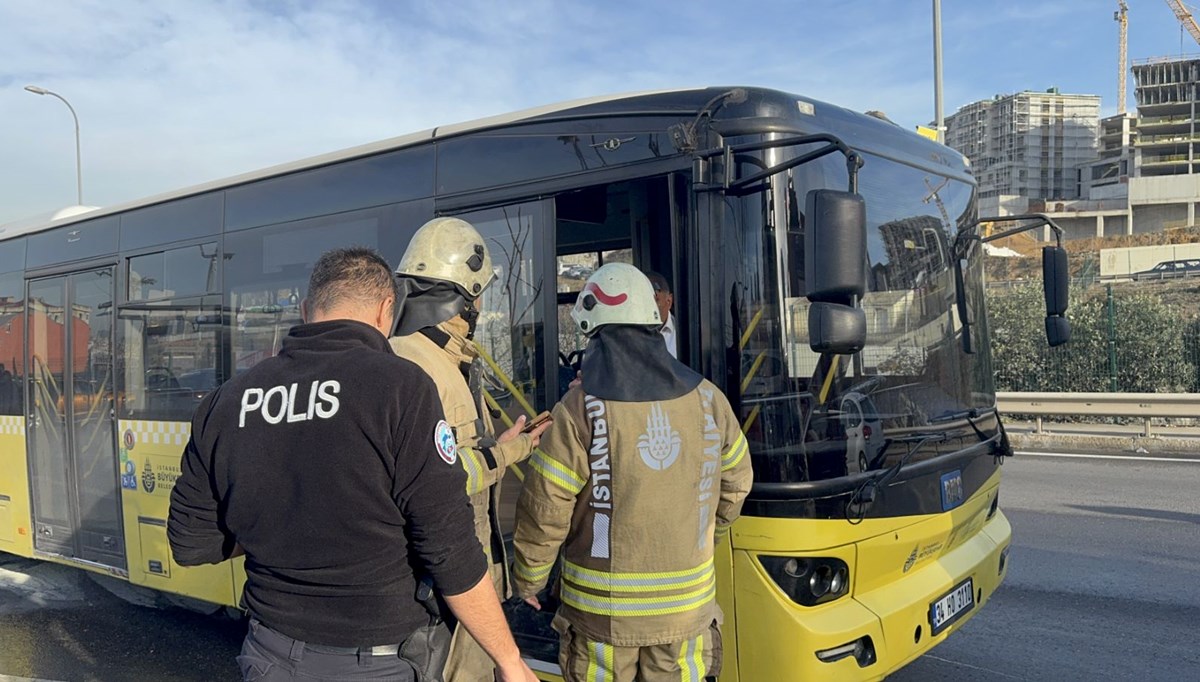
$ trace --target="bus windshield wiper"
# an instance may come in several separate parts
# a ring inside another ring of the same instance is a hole
[[[978,438],[980,442],[988,441],[989,437],[980,430],[977,425],[975,420],[979,419],[984,413],[995,413],[995,408],[971,408],[967,409],[948,412],[928,420],[931,424],[960,420],[965,420],[972,429]]]
[[[917,452],[927,443],[939,443],[950,439],[948,432],[940,431],[895,438],[892,442],[909,443],[909,449],[895,465],[867,479],[854,492],[846,505],[846,519],[853,524],[858,524],[864,519],[867,511],[876,498],[877,491],[896,477],[913,456]]]

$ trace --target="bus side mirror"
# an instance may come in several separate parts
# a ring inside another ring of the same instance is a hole
[[[805,273],[806,295],[810,301],[850,304],[852,297],[860,297],[865,293],[867,255],[866,240],[865,202],[859,194],[823,189],[810,191],[806,196],[805,257]]]
[[[820,353],[849,354],[859,352],[866,344],[866,312],[855,306],[866,290],[867,260],[865,203],[862,197],[855,193],[823,189],[810,191],[806,198],[806,223],[804,237],[806,297],[812,302],[808,312],[809,348]]]
[[[1048,345],[1052,347],[1067,343],[1070,338],[1070,325],[1065,316],[1068,304],[1069,281],[1067,252],[1060,246],[1045,246],[1043,250],[1043,285],[1047,316],[1045,322]]]
[[[810,348],[817,353],[852,354],[861,351],[866,343],[866,315],[862,309],[842,304],[823,302],[817,302],[810,305],[808,312],[808,327]]]

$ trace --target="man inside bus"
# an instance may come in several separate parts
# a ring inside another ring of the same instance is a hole
[[[507,563],[504,542],[498,527],[500,483],[509,467],[530,457],[549,421],[524,432],[525,416],[498,437],[482,394],[480,360],[473,338],[480,297],[496,277],[485,241],[473,226],[458,218],[441,217],[428,222],[414,234],[396,271],[401,296],[396,331],[389,344],[397,355],[420,366],[435,382],[443,410],[453,430],[459,461],[466,475],[466,490],[474,510],[475,533],[488,559],[489,573],[499,595],[508,596]],[[474,682],[493,679],[494,663],[465,629],[456,626],[445,669],[445,682]]]
[[[660,331],[670,355],[674,358],[678,357],[675,320],[671,311],[673,304],[673,294],[667,279],[660,273],[653,271],[644,272],[652,285],[654,292],[654,299],[663,323]]]
[[[595,272],[581,291],[571,315],[589,341],[583,361],[582,385],[571,389],[553,411],[554,422],[532,458],[518,504],[514,544],[514,584],[517,594],[536,610],[562,546],[561,604],[553,624],[560,636],[560,666],[567,682],[602,679],[618,682],[695,680],[720,674],[720,610],[715,599],[714,544],[736,518],[753,480],[747,443],[728,401],[713,384],[669,355],[659,335],[662,322],[649,279],[631,265],[611,262]]]
[[[415,569],[432,578],[450,608],[499,665],[500,680],[535,681],[514,643],[472,527],[473,517],[450,428],[444,420],[436,389],[424,371],[392,353],[385,336],[392,330],[396,288],[389,265],[369,248],[330,250],[315,263],[302,309],[304,323],[291,328],[278,355],[240,373],[207,396],[197,409],[182,460],[182,473],[172,492],[167,533],[175,561],[183,566],[219,563],[244,554],[246,579],[242,600],[251,620],[238,662],[246,680],[339,679],[424,680],[431,615],[418,602]]]

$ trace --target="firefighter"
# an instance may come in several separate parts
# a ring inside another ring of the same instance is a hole
[[[495,278],[488,249],[477,229],[461,219],[442,217],[426,223],[415,233],[396,271],[402,299],[395,334],[389,341],[395,353],[423,368],[436,385],[444,413],[453,427],[460,461],[467,477],[466,488],[473,507],[476,535],[488,560],[489,572],[500,596],[507,596],[506,554],[498,522],[500,483],[508,467],[529,457],[549,422],[523,433],[526,422],[524,415],[497,438],[487,406],[482,403],[481,368],[473,338],[480,297]],[[494,662],[464,628],[456,628],[445,670],[446,682],[473,682],[493,679]]]
[[[560,636],[560,664],[566,681],[698,680],[720,674],[720,610],[715,600],[714,544],[736,518],[753,481],[747,443],[725,396],[713,384],[670,356],[659,333],[662,323],[649,280],[632,265],[613,263],[596,270],[579,295],[571,316],[589,340],[583,361],[582,384],[570,390],[553,410],[554,422],[534,456],[518,503],[514,571],[516,593],[535,609],[542,608],[537,595],[545,587],[562,545],[561,606],[552,623]]]

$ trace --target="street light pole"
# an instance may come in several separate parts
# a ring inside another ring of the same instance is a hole
[[[41,95],[49,95],[58,99],[64,103],[68,108],[74,119],[76,151],[77,185],[77,205],[83,205],[82,192],[81,156],[80,143],[80,134],[78,117],[75,111],[69,102],[59,94],[37,86],[29,85],[23,89],[34,94]]]
[[[941,33],[941,0],[933,0],[934,81],[935,99],[935,125],[938,143],[945,143],[942,91],[942,56]]]

